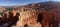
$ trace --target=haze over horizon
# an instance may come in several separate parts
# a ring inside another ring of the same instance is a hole
[[[36,3],[41,2],[51,1],[60,2],[60,0],[0,0],[0,6],[13,6],[18,5],[16,6],[20,5],[24,5],[32,3]]]

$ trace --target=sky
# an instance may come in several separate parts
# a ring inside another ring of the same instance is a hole
[[[0,0],[0,6],[8,6],[19,5],[24,5],[32,3],[44,2],[49,1],[51,0]],[[52,0],[50,1],[55,1],[59,2],[60,0]]]

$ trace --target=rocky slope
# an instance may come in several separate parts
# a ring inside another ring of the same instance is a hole
[[[52,2],[52,1],[49,1],[49,2],[40,2],[40,3],[29,4],[24,6],[17,6],[15,7],[14,5],[12,8],[6,8],[7,12],[8,10],[11,10],[13,13],[15,15],[16,12],[19,12],[20,13],[20,16],[19,16],[19,21],[17,22],[17,27],[24,26],[25,24],[28,24],[29,25],[37,23],[38,17],[39,14],[42,14],[43,16],[42,17],[43,19],[42,19],[42,24],[45,25],[47,22],[51,21],[52,18],[53,18],[59,22],[60,22],[60,2]],[[7,10],[7,9],[9,9]],[[13,10],[13,11],[12,10]]]

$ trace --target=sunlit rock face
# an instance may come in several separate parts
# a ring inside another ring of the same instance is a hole
[[[26,10],[26,9],[22,9],[22,11],[18,13],[20,13],[20,16],[19,16],[19,21],[17,22],[17,25],[18,27],[23,26],[26,24],[30,25],[30,24],[36,23],[37,20],[37,14],[36,14],[37,13],[35,9],[32,10],[31,9],[28,9]],[[25,11],[24,11],[25,10]]]
[[[12,12],[14,15],[12,16],[15,16],[17,12],[15,11],[17,10],[13,10]]]

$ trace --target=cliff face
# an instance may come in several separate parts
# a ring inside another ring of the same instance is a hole
[[[60,22],[60,6],[59,8],[60,4],[59,6],[60,2],[40,2],[42,3],[30,4],[20,7],[18,7],[16,8],[20,14],[19,19],[18,23],[17,21],[17,26],[19,27],[20,25],[23,26],[26,24],[30,25],[36,23],[37,23],[39,13],[40,14],[42,14],[42,18],[41,22],[42,20],[42,25],[44,25],[48,22],[50,22],[52,18],[53,18],[59,22]],[[41,18],[41,17],[40,16],[40,18]],[[20,24],[19,25],[19,23],[20,23]]]

